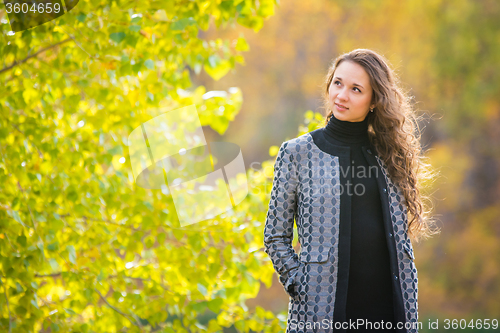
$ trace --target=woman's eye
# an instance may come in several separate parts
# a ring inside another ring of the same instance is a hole
[[[362,91],[358,88],[356,87],[353,89],[357,89],[360,93]],[[337,80],[337,81],[334,82],[334,84],[340,83],[341,82]]]

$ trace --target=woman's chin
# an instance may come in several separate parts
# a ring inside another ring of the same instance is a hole
[[[340,112],[336,110],[334,112],[335,119],[336,118],[340,120],[346,121],[349,120],[349,116],[345,113],[347,112]]]

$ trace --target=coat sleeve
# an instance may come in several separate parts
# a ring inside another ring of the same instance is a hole
[[[264,232],[264,238],[265,252],[270,256],[274,269],[277,273],[280,281],[288,295],[292,297],[297,296],[294,281],[300,263],[297,255],[292,246],[294,221],[297,210],[297,193],[296,191],[298,182],[297,171],[291,151],[287,147],[289,143],[285,142],[280,147],[274,167],[274,178]]]

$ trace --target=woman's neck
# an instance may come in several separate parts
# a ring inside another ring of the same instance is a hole
[[[336,118],[332,112],[332,116],[327,124],[325,128],[326,139],[335,143],[337,143],[333,141],[337,141],[346,144],[369,143],[368,128],[368,121],[366,117],[363,121],[357,122],[344,121]]]

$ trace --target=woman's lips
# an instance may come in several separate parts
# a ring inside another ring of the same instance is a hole
[[[337,110],[341,111],[345,111],[349,109],[347,108],[341,107],[340,105],[336,104],[335,103]]]

